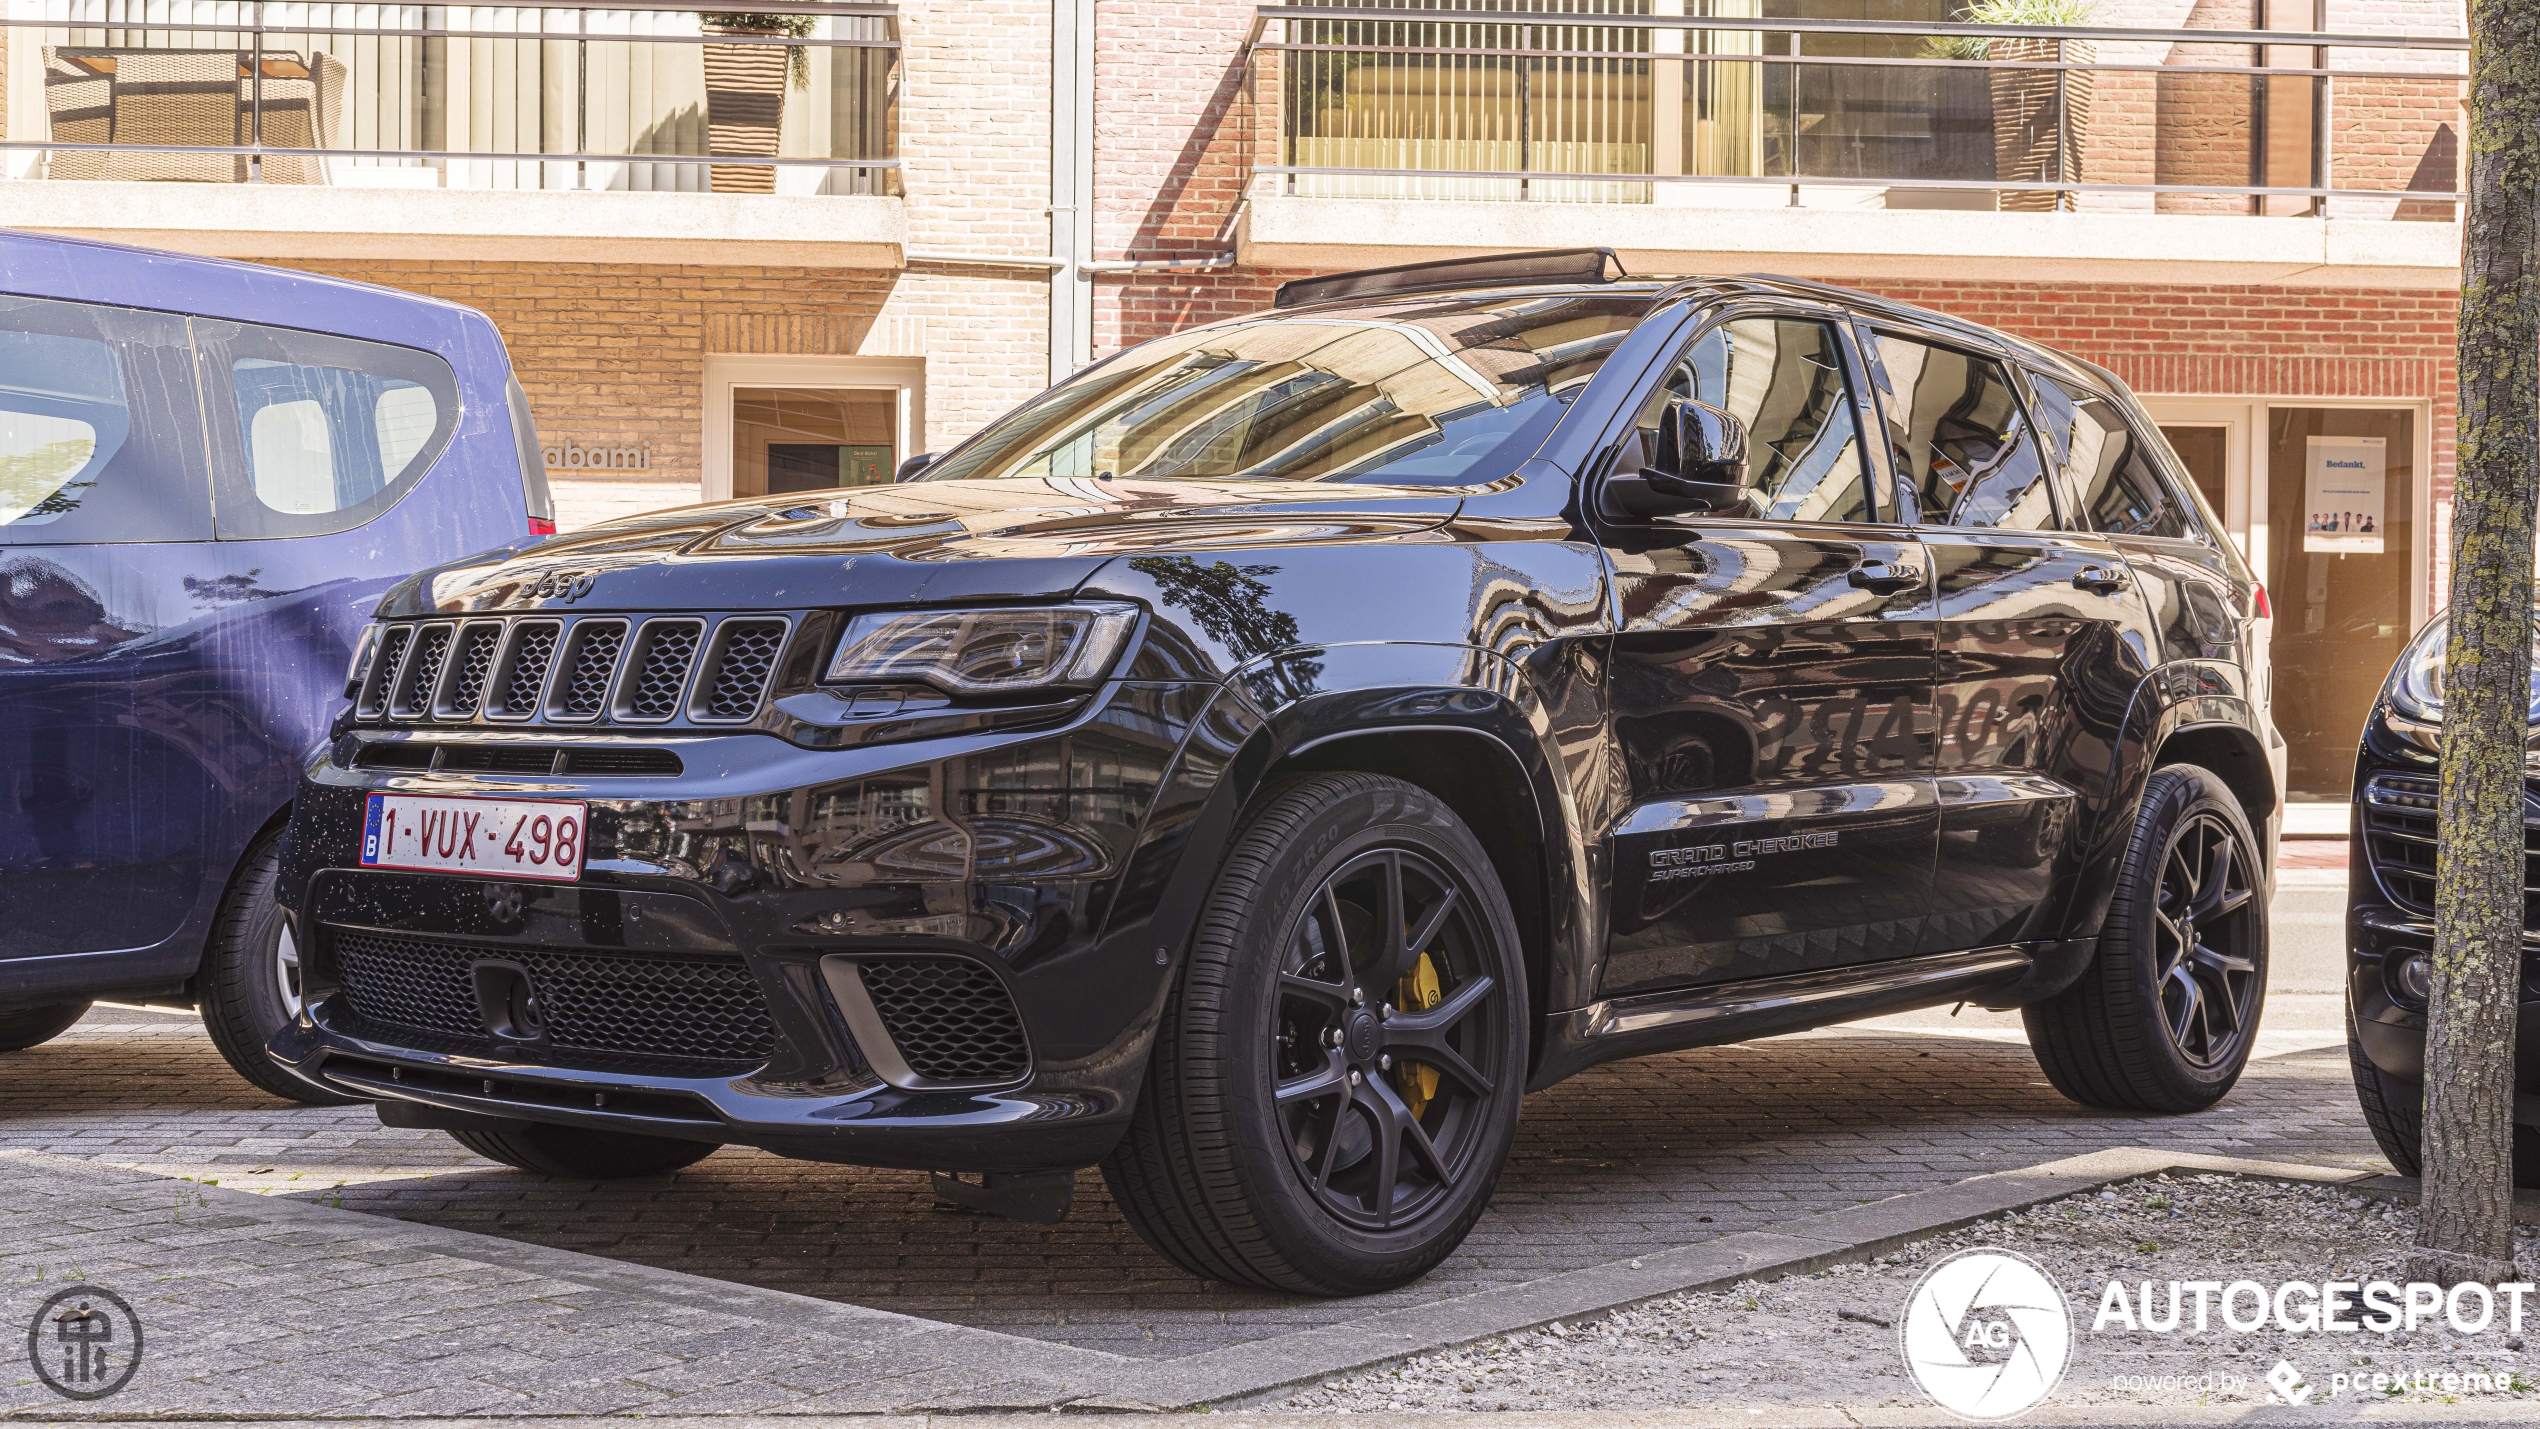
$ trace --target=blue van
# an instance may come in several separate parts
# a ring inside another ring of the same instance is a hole
[[[354,645],[378,596],[409,571],[553,533],[553,513],[532,418],[495,326],[476,310],[381,288],[263,267],[82,241],[0,233],[0,1052],[54,1038],[98,999],[197,1006],[227,1060],[260,1088],[307,1101],[324,1095],[275,1071],[262,1046],[298,1009],[298,956],[270,895],[302,760],[326,738]]]

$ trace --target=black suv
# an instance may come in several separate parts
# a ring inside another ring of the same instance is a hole
[[[2434,926],[2439,768],[2448,621],[2438,614],[2404,649],[2364,725],[2354,785],[2347,914],[2349,1056],[2360,1105],[2381,1149],[2400,1174],[2416,1176],[2421,1168],[2423,1088]],[[2524,793],[2526,837],[2533,850],[2526,868],[2526,909],[2512,1150],[2513,1180],[2521,1187],[2540,1186],[2540,1060],[2540,932],[2533,929],[2540,870],[2540,785]],[[2534,678],[2534,736],[2540,739],[2540,677]]]
[[[2091,1105],[2188,1112],[2224,1096],[2249,1056],[2265,983],[2268,873],[2282,773],[2263,680],[2263,599],[2150,422],[2110,373],[1978,327],[1854,292],[1776,279],[1624,279],[1593,249],[1292,281],[1267,313],[1159,338],[1091,367],[889,486],[667,511],[419,576],[386,597],[347,683],[352,703],[296,802],[284,897],[305,954],[306,1015],[270,1045],[280,1065],[516,1167],[579,1177],[665,1172],[733,1142],[804,1158],[934,1170],[943,1195],[1015,1215],[1054,1217],[1089,1164],[1155,1249],[1199,1275],[1328,1295],[1400,1284],[1440,1261],[1480,1215],[1511,1142],[1521,1097],[1601,1061],[1958,1000],[2021,1010],[2053,1084]]]

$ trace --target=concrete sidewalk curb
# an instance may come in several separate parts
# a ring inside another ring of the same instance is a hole
[[[1588,1319],[1636,1304],[1859,1260],[2003,1213],[2161,1172],[2211,1172],[2315,1184],[2353,1184],[2371,1177],[2360,1170],[2121,1147],[1990,1175],[1533,1282],[1167,1361],[1142,1360],[481,1235],[188,1182],[205,1207],[235,1224],[295,1223],[370,1242],[490,1265],[669,1305],[704,1309],[826,1335],[900,1356],[973,1368],[965,1383],[904,1404],[875,1403],[875,1412],[977,1416],[1019,1411],[1129,1412],[1254,1403],[1312,1382],[1560,1321]],[[38,1152],[0,1151],[0,1166],[103,1187],[129,1188],[168,1178]],[[28,1407],[0,1414],[7,1422],[187,1421],[181,1413],[118,1414],[111,1399],[91,1405]],[[1494,1415],[1496,1420],[1625,1425],[1642,1415]],[[1861,1411],[1827,1418],[1829,1424],[1956,1422],[1945,1417],[1888,1419]],[[552,1419],[547,1415],[489,1416],[522,1426]],[[2380,1176],[2378,1194],[2405,1194],[2405,1183]],[[802,1421],[782,1410],[738,1419]],[[1742,1413],[1718,1416],[1718,1423],[1753,1423]],[[1783,1426],[1813,1422],[1774,1411]],[[1672,1413],[1669,1424],[1707,1422]]]

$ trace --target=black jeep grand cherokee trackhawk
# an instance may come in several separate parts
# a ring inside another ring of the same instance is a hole
[[[305,951],[306,1011],[270,1048],[292,1072],[523,1169],[586,1177],[667,1171],[733,1142],[805,1158],[936,1170],[950,1198],[1055,1219],[1074,1169],[1095,1164],[1147,1240],[1195,1274],[1328,1295],[1400,1284],[1445,1257],[1481,1213],[1511,1142],[1521,1096],[1605,1059],[1733,1040],[1950,1000],[2019,1009],[2052,1083],[2092,1105],[2186,1112],[2221,1098],[2249,1057],[2266,977],[2266,894],[2282,764],[2266,701],[2264,599],[2127,390],[2108,373],[1977,327],[1855,293],[1783,280],[1623,280],[1591,249],[1292,281],[1269,312],[1148,342],[1086,370],[888,487],[678,509],[420,575],[384,598],[348,679],[352,703],[297,799],[282,897]]]

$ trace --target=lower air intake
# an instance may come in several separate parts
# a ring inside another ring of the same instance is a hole
[[[1030,1067],[1029,1047],[1016,1009],[1002,982],[984,966],[955,956],[861,959],[857,967],[874,1010],[911,1071],[933,1082],[990,1083],[1019,1079]]]

